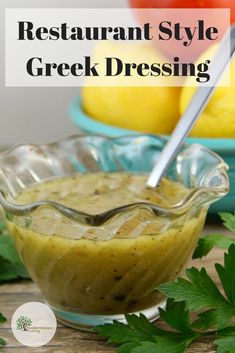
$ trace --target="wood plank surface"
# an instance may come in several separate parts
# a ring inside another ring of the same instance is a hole
[[[116,351],[115,347],[106,344],[103,339],[92,333],[83,332],[67,327],[66,327],[59,323],[56,334],[48,345],[38,348],[30,348],[22,346],[13,336],[10,326],[10,320],[15,310],[24,303],[31,301],[36,301],[43,302],[43,299],[35,284],[29,281],[25,281],[23,282],[0,285],[0,312],[3,312],[7,318],[7,322],[0,326],[0,337],[3,337],[7,342],[7,346],[1,350],[5,353],[77,353],[112,353]],[[219,250],[214,250],[206,258],[199,261],[193,261],[194,266],[198,267],[205,266],[218,284],[218,280],[215,274],[214,265],[215,261],[221,263],[223,260],[223,251]],[[206,340],[203,343],[192,345],[188,351],[188,353],[214,353],[215,350],[212,344]],[[204,234],[207,234],[213,232],[228,233],[219,224],[210,224],[205,227]],[[158,324],[163,324],[158,321]]]

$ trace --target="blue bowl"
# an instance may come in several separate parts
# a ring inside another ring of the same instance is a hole
[[[197,143],[203,145],[219,154],[229,166],[229,171],[230,185],[231,189],[229,194],[221,200],[212,205],[210,209],[210,213],[227,212],[234,212],[235,208],[235,139],[211,138],[190,138],[185,139],[187,144]],[[100,122],[87,115],[82,108],[81,102],[79,98],[75,98],[70,107],[70,117],[73,122],[77,125],[80,130],[86,133],[93,134],[98,134],[112,137],[121,136],[129,134],[134,134],[138,133],[135,131],[113,126],[106,124]]]

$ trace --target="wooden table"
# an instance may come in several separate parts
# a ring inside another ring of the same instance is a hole
[[[32,301],[39,301],[43,302],[43,299],[35,285],[29,281],[0,285],[0,312],[3,312],[8,319],[6,323],[0,326],[0,337],[6,338],[7,346],[1,350],[5,353],[78,353],[112,353],[116,351],[115,347],[109,346],[100,338],[96,334],[82,332],[66,327],[59,323],[56,334],[49,344],[40,348],[30,348],[22,346],[14,337],[10,328],[10,320],[15,310],[24,303]],[[223,261],[223,251],[219,250],[213,250],[206,258],[199,261],[194,261],[194,266],[200,267],[205,266],[210,274],[214,277],[215,281],[219,282],[215,274],[214,263]],[[205,342],[199,344],[195,344],[189,349],[188,353],[214,353],[215,351],[213,345],[209,342],[205,340]],[[204,234],[214,232],[227,233],[220,225],[210,225],[205,226]]]

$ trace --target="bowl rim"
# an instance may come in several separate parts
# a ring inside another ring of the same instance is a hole
[[[203,204],[210,203],[224,196],[229,190],[229,182],[227,172],[227,166],[223,159],[215,153],[207,148],[198,144],[188,146],[186,144],[184,151],[191,151],[191,154],[195,153],[195,149],[202,149],[204,152],[213,156],[217,159],[218,163],[214,169],[220,174],[223,179],[223,186],[209,187],[202,186],[194,188],[177,204],[172,205],[168,207],[163,207],[147,202],[138,202],[110,209],[102,213],[94,214],[86,213],[49,200],[52,207],[55,207],[65,216],[76,221],[95,226],[103,224],[109,219],[122,212],[124,207],[127,212],[137,207],[143,207],[150,210],[156,214],[163,215],[168,215],[171,217],[178,217],[186,213],[191,209],[193,205]],[[22,144],[14,146],[5,151],[0,154],[0,160],[4,166],[4,158],[13,157],[18,149],[24,147],[41,149],[46,157],[49,152],[52,145],[53,148],[64,149],[67,145],[68,151],[71,144],[71,141],[83,139],[94,139],[94,137],[107,141],[127,140],[127,144],[131,140],[142,138],[152,138],[157,140],[155,141],[166,142],[166,140],[160,136],[148,134],[140,134],[136,135],[129,135],[111,138],[106,136],[96,135],[74,135],[60,139],[58,141],[45,144]],[[35,208],[35,203],[31,203],[24,205],[20,205],[9,200],[8,199],[6,191],[0,188],[0,204],[5,211],[20,216],[24,216],[31,213]],[[45,200],[41,200],[39,206],[45,206]],[[179,161],[182,153],[178,154]]]
[[[117,137],[129,134],[132,135],[144,134],[144,133],[116,126],[113,126],[99,121],[88,115],[84,110],[82,106],[82,101],[81,96],[76,96],[73,100],[69,108],[69,114],[72,121],[76,125],[83,131],[87,133],[98,134],[104,135],[104,131],[106,132],[105,136],[112,137]],[[235,138],[213,138],[191,137],[187,137],[185,141],[188,144],[198,143],[207,147],[208,148],[220,153],[224,152],[229,153],[234,153],[235,149]],[[170,135],[165,135],[151,134],[157,136],[161,136],[169,140]]]

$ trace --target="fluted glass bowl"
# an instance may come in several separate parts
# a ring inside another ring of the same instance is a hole
[[[63,203],[63,196],[74,190],[61,190],[62,200],[57,206],[41,202],[38,208],[31,204],[17,205],[17,196],[26,188],[39,184],[47,180],[84,173],[88,174],[102,172],[108,173],[123,172],[134,174],[148,174],[152,168],[166,142],[164,139],[150,135],[110,138],[99,136],[73,136],[48,145],[20,145],[0,154],[0,202],[9,231],[15,242],[18,253],[33,279],[40,289],[46,301],[54,311],[60,321],[71,326],[86,329],[92,326],[117,319],[124,321],[124,314],[132,312],[142,312],[152,321],[158,316],[158,307],[165,301],[157,289],[160,284],[176,278],[181,272],[190,258],[196,246],[198,238],[203,227],[209,205],[224,196],[229,190],[227,167],[221,158],[211,151],[199,145],[184,146],[168,171],[168,178],[179,182],[189,189],[187,194],[176,204],[164,208],[146,201],[108,210],[104,213],[88,214],[66,207]],[[38,209],[42,210],[40,222],[36,219]],[[100,173],[97,178],[97,184],[104,174]],[[79,210],[79,193],[76,208]]]

